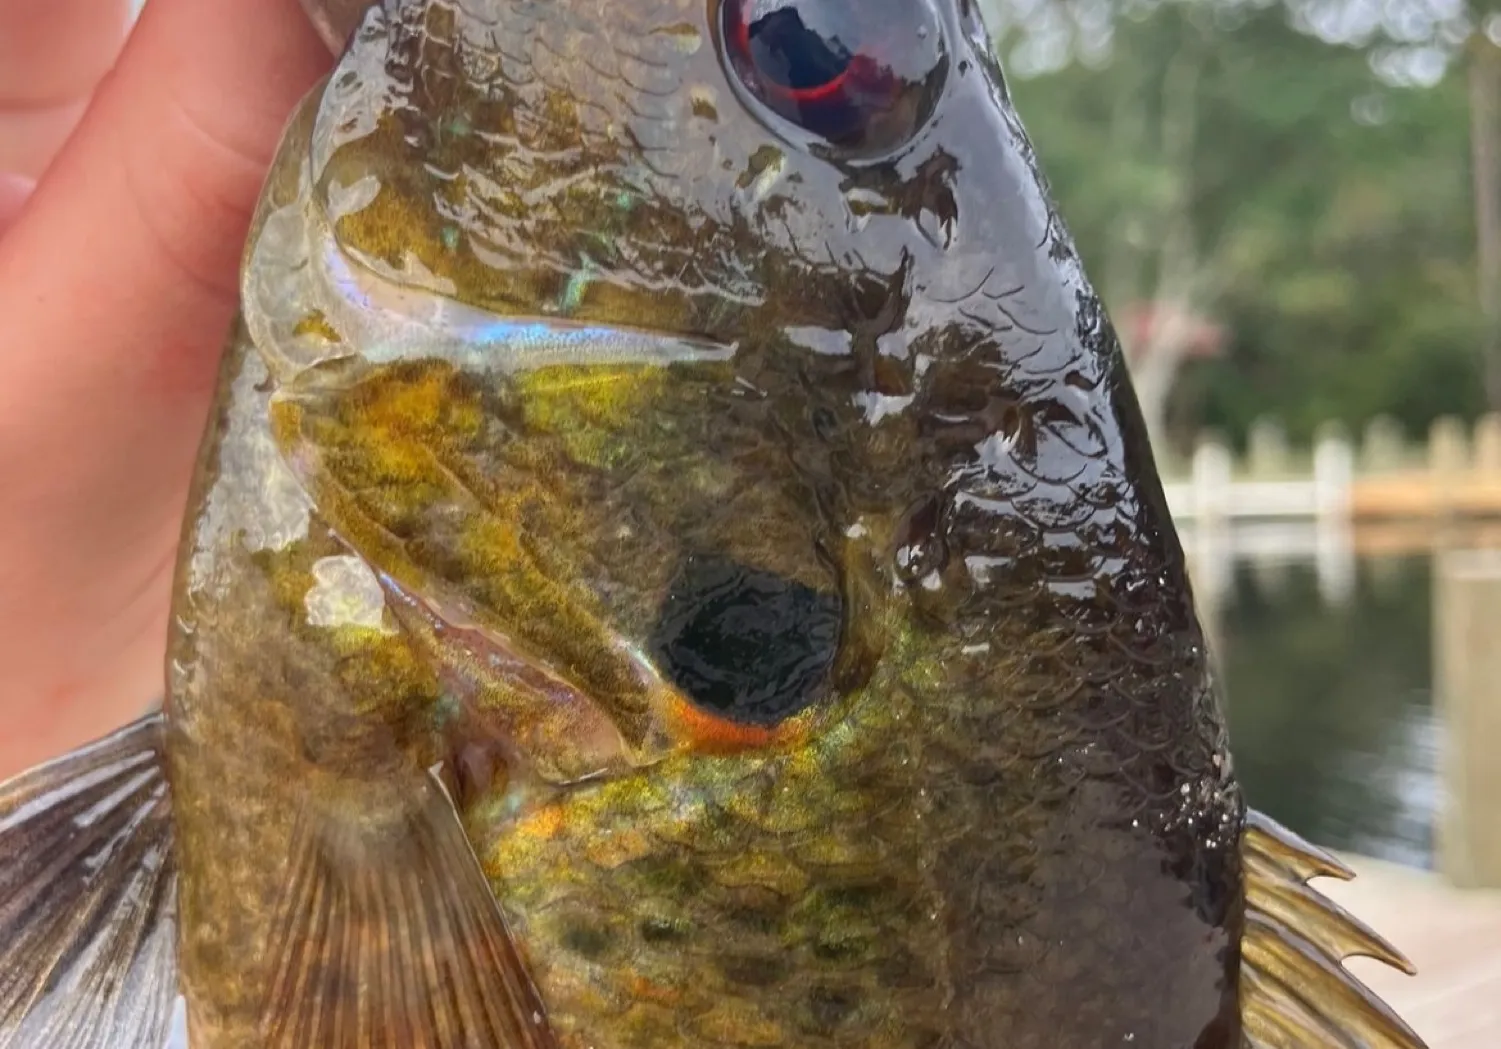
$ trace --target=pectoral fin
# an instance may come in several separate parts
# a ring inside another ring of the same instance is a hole
[[[1246,927],[1242,942],[1240,997],[1246,1049],[1427,1049],[1420,1037],[1340,963],[1354,956],[1372,957],[1412,975],[1416,969],[1392,945],[1307,884],[1313,877],[1328,876],[1348,880],[1354,876],[1347,867],[1264,815],[1250,811],[1241,844],[1246,883]]]
[[[539,1000],[452,804],[436,777],[429,776],[402,816],[368,823],[332,819],[310,808],[302,814],[294,841],[294,865],[278,914],[273,944],[274,980],[262,1021],[266,1049],[452,1049],[550,1049],[554,1044]]]
[[[0,785],[0,1049],[163,1049],[177,989],[175,922],[177,871],[173,854],[168,787],[163,768],[161,715],[153,715],[83,748]]]

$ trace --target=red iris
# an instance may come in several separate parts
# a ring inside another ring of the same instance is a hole
[[[732,65],[749,91],[780,116],[838,145],[860,145],[891,138],[891,115],[906,112],[906,123],[913,124],[912,107],[900,105],[912,92],[930,88],[942,57],[938,26],[924,0],[723,0],[724,34]]]

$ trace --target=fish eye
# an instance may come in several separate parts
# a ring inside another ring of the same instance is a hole
[[[771,727],[803,710],[819,698],[838,651],[844,603],[836,593],[820,591],[799,582],[725,558],[693,556],[684,561],[668,591],[648,646],[660,672],[698,707],[729,722]]]
[[[945,67],[941,25],[927,0],[722,0],[722,37],[729,64],[747,92],[780,117],[838,147],[864,152],[891,149],[911,137],[931,113]]]

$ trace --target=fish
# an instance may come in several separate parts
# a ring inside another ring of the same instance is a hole
[[[1422,1049],[1422,1040],[1342,965],[1352,955],[1413,971],[1396,949],[1309,884],[1350,870],[1246,803],[1235,775],[1214,664],[1118,340],[1056,207],[973,0],[387,0],[311,5],[339,64],[291,115],[245,242],[241,294],[182,532],[161,711],[0,786],[0,1047],[160,1049],[177,1007],[193,1049],[655,1049],[764,1046],[791,1049]]]

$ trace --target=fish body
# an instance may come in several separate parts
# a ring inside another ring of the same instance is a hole
[[[102,1045],[160,1046],[158,1013],[120,1006],[121,966],[151,1002],[185,996],[193,1049],[413,1046],[538,1049],[752,1046],[890,1049],[1191,1049],[1422,1044],[1338,966],[1350,952],[1402,959],[1304,885],[1334,863],[1244,807],[1190,586],[1116,337],[1053,207],[974,6],[964,0],[632,0],[390,0],[364,13],[331,77],[292,116],[246,246],[242,296],[184,530],[164,713],[0,793],[0,827],[42,846],[57,824],[17,816],[95,801],[140,848],[66,884],[104,914],[116,961],[57,964],[0,989],[0,1033],[61,1029],[46,989],[70,972]],[[0,916],[37,944],[86,936],[3,907]],[[318,5],[332,39],[345,37],[340,5]]]

